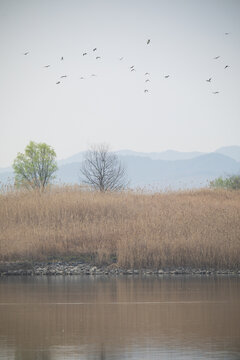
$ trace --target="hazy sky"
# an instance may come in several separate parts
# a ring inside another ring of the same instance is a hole
[[[212,151],[221,146],[240,145],[240,0],[59,0],[0,0],[0,41],[1,45],[0,70],[0,119],[1,123],[0,140],[0,167],[9,166],[18,152],[22,152],[29,141],[45,142],[54,147],[60,159],[88,148],[91,144],[102,142],[109,143],[113,150],[128,149],[139,151],[160,151],[168,149],[183,151]],[[61,75],[67,75],[60,84],[56,84]],[[136,71],[129,71],[133,64]],[[205,81],[212,76],[212,82]],[[148,38],[152,41],[147,46]],[[29,50],[29,55],[22,55]],[[96,56],[102,57],[96,61]]]

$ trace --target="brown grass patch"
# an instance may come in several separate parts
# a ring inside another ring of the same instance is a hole
[[[0,261],[27,260],[46,260],[50,258],[76,258],[84,256],[100,264],[109,264],[116,260],[119,266],[140,268],[147,267],[153,268],[186,266],[193,267],[239,268],[240,250],[240,191],[208,190],[147,194],[130,192],[116,193],[103,193],[82,191],[79,187],[64,187],[54,189],[45,193],[12,191],[0,195]]]

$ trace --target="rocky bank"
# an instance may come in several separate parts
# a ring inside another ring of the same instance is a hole
[[[236,269],[206,269],[202,268],[198,269],[188,268],[183,268],[179,267],[174,269],[170,268],[154,269],[126,269],[120,268],[115,264],[104,266],[97,266],[79,261],[73,262],[63,262],[49,262],[45,263],[39,262],[32,263],[28,262],[0,262],[0,276],[10,276],[14,275],[23,276],[53,276],[80,275],[84,276],[95,275],[93,276],[102,275],[114,276],[129,275],[204,275],[240,275],[240,270]]]

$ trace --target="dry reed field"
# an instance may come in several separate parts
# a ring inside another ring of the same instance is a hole
[[[90,259],[97,264],[111,264],[115,262],[122,267],[131,268],[202,267],[219,269],[230,268],[240,268],[240,191],[211,190],[207,189],[191,191],[162,193],[145,193],[137,192],[105,193],[82,191],[80,187],[64,187],[52,189],[44,193],[13,191],[0,194],[0,261],[13,261],[17,260],[42,261],[51,259],[82,258]]]

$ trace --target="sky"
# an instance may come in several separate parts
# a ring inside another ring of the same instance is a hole
[[[22,152],[30,141],[45,142],[55,149],[58,159],[65,158],[99,143],[108,143],[112,150],[128,149],[146,152],[158,152],[170,149],[181,151],[196,151],[211,152],[222,146],[240,145],[240,66],[240,0],[40,0],[0,0],[0,40],[1,46],[0,69],[0,168],[11,165],[18,152]],[[134,72],[129,68],[134,65]]]

